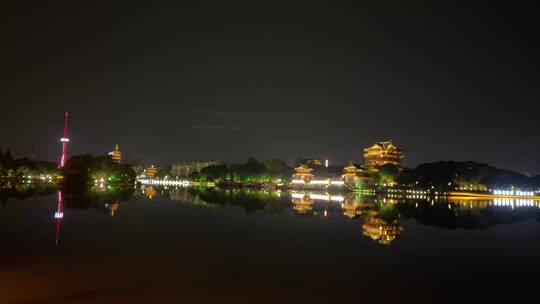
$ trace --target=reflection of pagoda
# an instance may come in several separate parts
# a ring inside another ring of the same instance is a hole
[[[294,180],[303,180],[304,182],[308,182],[314,179],[314,175],[312,173],[313,169],[310,168],[306,165],[301,164],[303,165],[301,165],[294,169],[295,171],[296,172],[292,176]]]
[[[115,217],[114,216],[119,207],[119,204],[117,200],[116,202],[112,202],[108,204],[107,205],[108,210],[111,216],[111,217]]]
[[[361,202],[357,200],[350,197],[344,201],[342,205],[343,213],[346,216],[351,219],[362,214],[362,212],[360,208],[362,204]]]
[[[202,206],[212,208],[219,206],[216,204],[210,203],[205,201],[198,196],[200,195],[195,195],[191,193],[188,189],[182,188],[172,188],[169,192],[169,196],[171,201],[177,201],[188,204],[198,206]]]
[[[143,193],[150,199],[152,199],[156,196],[156,192],[154,188],[151,186],[146,186],[144,189]]]
[[[313,205],[314,203],[312,199],[311,199],[309,195],[304,195],[303,197],[299,198],[292,198],[293,208],[295,210],[299,213],[307,213],[312,210]]]
[[[403,230],[403,228],[397,220],[394,220],[390,222],[387,222],[377,217],[378,213],[374,211],[370,211],[362,226],[363,234],[369,237],[376,242],[383,245],[390,245]]]

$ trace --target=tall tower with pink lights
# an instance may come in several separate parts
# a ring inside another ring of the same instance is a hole
[[[62,144],[62,152],[60,160],[58,167],[63,168],[67,160],[68,146],[69,141],[68,134],[68,112],[65,113],[64,127],[64,131],[63,136],[60,140]],[[61,191],[58,191],[57,195],[58,201],[58,205],[56,213],[55,211],[54,217],[56,220],[56,240],[55,242],[58,247],[60,243],[60,235],[61,221],[63,218],[63,196]]]
[[[64,132],[63,137],[59,140],[62,144],[62,152],[58,168],[62,168],[64,167],[67,160],[68,146],[69,141],[68,134],[68,112],[66,112],[65,115],[64,128]]]

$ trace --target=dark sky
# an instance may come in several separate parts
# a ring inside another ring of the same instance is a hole
[[[51,161],[58,158],[64,110],[71,113],[71,153],[107,153],[117,142],[126,156],[161,165],[184,160],[219,158],[229,161],[240,161],[252,155],[261,159],[276,157],[292,162],[298,156],[329,156],[332,162],[362,161],[362,150],[377,140],[390,139],[406,151],[406,165],[442,160],[473,160],[532,174],[540,173],[539,71],[540,61],[538,6],[518,1],[507,2],[507,6],[495,7],[493,1],[435,6],[432,2],[400,1],[303,2],[289,1],[145,1],[144,5],[130,1],[15,1],[0,4],[0,32],[2,43],[0,50],[0,148],[10,147],[16,156],[36,154]]]

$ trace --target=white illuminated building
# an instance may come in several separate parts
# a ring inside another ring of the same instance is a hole
[[[191,182],[187,180],[181,180],[165,179],[161,180],[155,179],[150,179],[142,178],[137,180],[143,185],[148,185],[169,186],[182,186],[186,187],[191,185]]]

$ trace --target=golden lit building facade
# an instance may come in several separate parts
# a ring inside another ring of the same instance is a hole
[[[144,170],[144,175],[149,178],[153,178],[158,171],[158,167],[157,169],[154,165],[150,165],[152,166]]]
[[[360,184],[364,184],[369,182],[369,175],[362,169],[353,164],[351,160],[343,169],[342,179],[345,183],[356,186],[356,185]]]
[[[375,170],[379,167],[386,164],[391,164],[399,166],[401,162],[404,157],[404,151],[395,146],[391,141],[383,141],[375,143],[373,146],[365,149],[364,150],[365,167],[371,170]]]
[[[351,184],[357,183],[356,182],[358,178],[358,174],[360,170],[351,162],[349,162],[344,168],[342,177],[344,182]]]
[[[116,143],[115,149],[111,152],[108,154],[110,155],[113,162],[118,164],[122,162],[122,153],[119,149],[119,145],[117,144]]]
[[[300,165],[294,169],[295,171],[296,172],[292,175],[293,180],[303,180],[304,182],[308,182],[314,179],[314,174],[312,173],[313,169],[308,167],[307,165]]]

